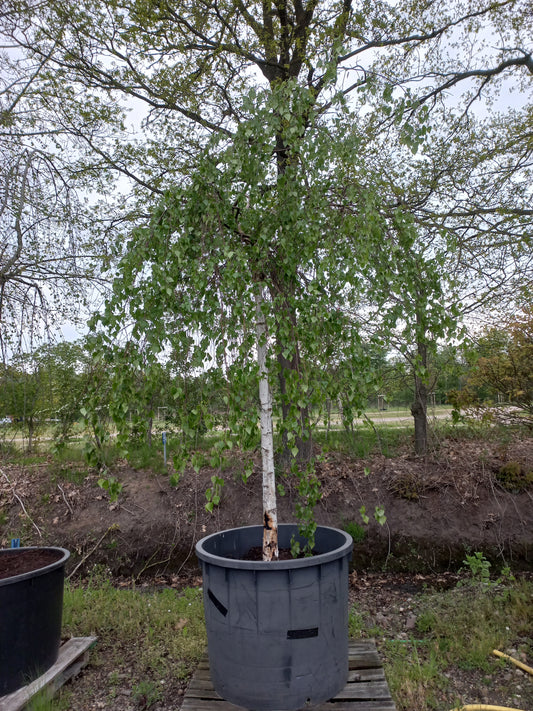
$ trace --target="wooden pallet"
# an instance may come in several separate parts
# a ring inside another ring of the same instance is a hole
[[[349,643],[349,677],[345,688],[331,700],[318,706],[313,707],[313,711],[396,711],[374,642],[367,640]],[[214,689],[210,677],[207,655],[200,663],[192,679],[183,701],[181,711],[243,711],[242,707],[237,706],[223,700]]]
[[[8,695],[0,697],[0,711],[21,711],[39,691],[46,689],[51,697],[67,681],[77,674],[88,662],[89,651],[96,643],[97,637],[80,637],[70,639],[60,647],[58,658],[55,664],[42,675],[29,684]]]

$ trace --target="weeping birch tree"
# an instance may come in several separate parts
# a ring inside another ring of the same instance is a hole
[[[272,411],[274,406],[280,423],[278,432],[291,452],[300,498],[297,513],[303,533],[312,549],[314,528],[312,510],[320,495],[311,462],[298,460],[300,439],[311,439],[311,432],[302,430],[301,412],[320,411],[328,397],[327,380],[320,376],[333,346],[343,353],[344,360],[356,359],[359,340],[356,323],[341,325],[337,314],[341,306],[358,301],[357,272],[372,252],[371,242],[381,238],[372,195],[357,184],[356,135],[350,129],[351,117],[341,100],[325,119],[314,112],[308,90],[281,85],[271,92],[253,92],[244,100],[255,105],[255,117],[240,126],[232,140],[214,140],[191,175],[188,186],[168,192],[148,226],[133,231],[102,323],[110,346],[123,328],[131,321],[131,338],[143,342],[149,358],[179,347],[192,331],[198,335],[195,357],[199,367],[231,370],[230,387],[234,413],[234,432],[256,430],[260,421],[264,497],[265,559],[276,555],[276,516]],[[260,392],[260,414],[238,409],[240,388],[252,372]],[[273,402],[272,390],[286,361],[298,363],[289,376],[285,373],[285,389]],[[285,143],[284,170],[278,172],[276,150],[280,137]],[[313,131],[303,131],[304,125],[312,125]]]

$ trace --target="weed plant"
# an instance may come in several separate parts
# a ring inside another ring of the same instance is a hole
[[[149,680],[143,680],[134,685],[132,691],[132,697],[138,707],[148,709],[157,702],[161,701],[163,692],[161,688],[155,683]]]
[[[225,433],[209,431],[203,434],[198,434],[193,437],[187,437],[180,433],[168,432],[167,437],[167,448],[171,451],[178,451],[184,448],[200,452],[208,452],[214,445],[218,441],[223,441],[225,438]]]
[[[13,459],[17,453],[17,448],[15,444],[11,441],[4,437],[0,438],[0,459],[5,460]]]
[[[474,668],[488,670],[494,662],[491,657],[492,650],[508,646],[519,638],[525,640],[531,654],[533,650],[531,632],[533,628],[533,586],[531,582],[522,581],[510,586],[497,585],[488,588],[483,582],[469,586],[464,586],[439,596],[433,596],[430,609],[427,605],[418,623],[419,629],[423,630],[437,644],[441,657],[449,664],[456,664],[464,669]]]
[[[89,472],[86,466],[81,468],[66,464],[65,465],[53,466],[50,467],[49,471],[52,482],[65,481],[80,485],[83,483]]]
[[[439,658],[435,648],[427,649],[423,642],[415,640],[390,640],[385,643],[383,652],[386,658],[385,669],[391,693],[397,704],[398,710],[419,711],[438,708],[438,702],[439,692],[446,687],[446,680],[441,671]]]
[[[432,431],[435,437],[439,441],[447,440],[454,441],[478,441],[497,442],[503,445],[507,444],[515,437],[526,437],[530,436],[531,432],[530,428],[516,424],[505,424],[489,421],[485,421],[481,419],[466,418],[462,421],[454,423],[449,420],[437,420],[432,423]]]
[[[364,631],[365,627],[364,620],[363,616],[353,608],[352,608],[349,613],[348,629],[350,638],[358,638],[364,636]]]
[[[511,461],[501,467],[496,475],[496,477],[501,486],[507,490],[513,492],[525,491],[533,485],[533,470],[528,470],[522,466],[521,462]]]
[[[349,534],[353,538],[354,543],[360,543],[364,541],[367,535],[367,530],[356,521],[345,521],[342,526],[343,530]]]
[[[44,447],[42,452],[37,443],[34,443],[32,450],[28,452],[26,449],[17,447],[10,458],[12,463],[24,466],[40,465],[45,464],[49,461],[49,454]]]

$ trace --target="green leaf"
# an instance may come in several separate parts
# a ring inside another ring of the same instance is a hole
[[[369,523],[369,517],[366,513],[366,507],[363,505],[362,505],[359,510],[359,512],[364,523],[367,524]]]
[[[387,517],[386,519],[384,508],[381,506],[376,506],[375,508],[374,517],[377,522],[382,526],[386,523]]]

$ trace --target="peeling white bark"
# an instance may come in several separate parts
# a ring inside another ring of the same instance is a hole
[[[263,509],[264,513],[263,548],[263,560],[270,561],[278,558],[278,533],[274,457],[273,429],[272,416],[272,398],[268,376],[267,361],[267,327],[265,315],[262,308],[263,300],[263,289],[261,285],[257,285],[255,298],[256,302],[256,319],[257,353],[259,373],[260,419],[263,484]]]

